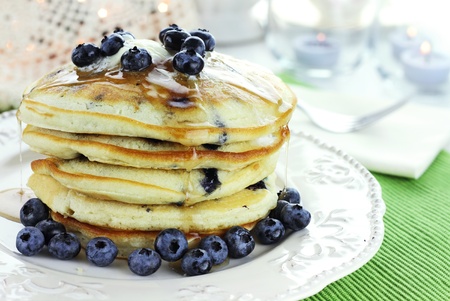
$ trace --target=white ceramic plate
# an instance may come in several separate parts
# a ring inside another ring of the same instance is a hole
[[[26,257],[19,254],[15,248],[16,233],[22,227],[19,223],[0,217],[0,300],[149,300],[297,300],[315,294],[331,283],[355,271],[371,259],[378,250],[382,242],[384,233],[383,217],[385,208],[379,184],[369,172],[355,160],[339,150],[303,133],[295,133],[289,142],[288,168],[283,167],[286,155],[281,157],[279,173],[281,184],[287,178],[288,186],[295,186],[300,190],[304,207],[312,213],[312,220],[307,229],[290,234],[278,245],[269,247],[258,245],[253,253],[242,259],[229,261],[227,265],[213,270],[210,274],[193,277],[185,277],[172,270],[166,263],[153,275],[146,277],[136,276],[129,271],[125,260],[117,260],[109,267],[102,268],[89,265],[82,253],[74,260],[64,261],[53,259],[44,253],[34,257]],[[26,180],[31,172],[28,162],[41,156],[29,150],[26,145],[20,143],[20,130],[13,111],[0,115],[0,191],[20,187]],[[21,205],[28,197],[13,199],[4,192],[0,194],[0,211],[11,211],[10,215],[16,215]],[[20,164],[20,145],[22,149],[22,164]]]

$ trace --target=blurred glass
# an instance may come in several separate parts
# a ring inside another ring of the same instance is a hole
[[[377,28],[374,34],[375,55],[380,65],[392,75],[397,78],[402,78],[404,74],[401,62],[401,53],[408,50],[419,49],[421,44],[425,41],[431,42],[432,52],[450,56],[450,37],[447,30],[450,26],[450,19],[448,15],[448,3],[440,0],[418,0],[414,1],[402,0],[382,0],[377,20]],[[398,49],[397,44],[402,44],[404,48]]]
[[[378,7],[378,0],[269,0],[269,12],[266,42],[271,51],[280,63],[283,69],[301,77],[326,78],[339,74],[350,72],[360,64],[367,52],[373,26]]]
[[[21,98],[21,94],[27,85],[59,65],[69,62],[72,49],[82,42],[92,42],[99,45],[103,36],[112,32],[117,26],[129,31],[139,38],[145,38],[156,39],[160,30],[172,23],[190,29],[198,27],[198,17],[193,0],[118,0],[114,1],[92,0],[16,0],[12,1],[3,1],[0,16],[2,24],[0,28],[0,60],[2,65],[0,69],[0,111],[12,106],[17,107]]]
[[[232,46],[244,43],[252,42],[263,38],[263,29],[258,19],[253,14],[253,8],[262,0],[196,0],[197,7],[199,14],[199,20],[202,26],[210,31],[214,34],[218,46]]]

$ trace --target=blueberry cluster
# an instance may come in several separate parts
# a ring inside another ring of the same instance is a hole
[[[213,51],[215,47],[215,38],[210,34],[208,30],[202,29],[193,30],[189,32],[181,28],[177,24],[173,24],[159,32],[159,39],[167,50],[176,52],[172,59],[172,64],[175,70],[190,75],[194,75],[198,74],[203,70],[205,63],[204,58],[207,51]],[[103,38],[99,47],[92,43],[87,43],[79,44],[72,52],[71,58],[73,63],[79,67],[85,67],[97,62],[103,58],[114,55],[125,45],[125,35],[133,39],[136,38],[132,34],[121,29],[116,29],[113,33]],[[152,58],[149,52],[144,48],[139,48],[135,46],[123,53],[120,60],[122,71],[141,71],[149,67],[152,63]]]
[[[130,37],[134,40],[134,36],[130,33],[121,29],[116,29],[113,33],[103,38],[101,42],[101,46],[99,47],[91,43],[84,43],[77,46],[72,52],[71,59],[74,64],[79,67],[86,67],[96,62],[105,57],[115,55],[124,45],[126,36]],[[121,62],[121,70],[126,71],[141,71],[149,67],[152,63],[152,58],[146,49],[135,47],[129,49],[123,53],[120,60]]]
[[[18,232],[16,239],[16,247],[19,252],[26,256],[33,256],[39,253],[47,246],[48,252],[53,256],[59,259],[64,260],[72,259],[77,256],[81,249],[80,240],[72,233],[66,232],[64,225],[52,220],[49,216],[49,209],[39,198],[31,198],[23,205],[20,211],[20,221],[25,227]]]
[[[213,266],[221,264],[228,258],[234,259],[246,257],[254,250],[257,241],[263,244],[273,244],[279,242],[288,230],[296,231],[304,229],[310,222],[311,214],[300,205],[300,194],[296,189],[286,188],[278,193],[277,206],[270,212],[269,216],[259,221],[251,232],[240,226],[233,226],[221,237],[214,235],[203,237],[196,248],[189,249],[187,239],[184,233],[177,229],[171,228],[161,231],[155,239],[154,248],[140,248],[133,251],[128,257],[128,265],[130,270],[137,275],[146,276],[155,273],[160,267],[163,260],[169,262],[180,262],[181,269],[186,275],[191,276],[205,274],[209,272]],[[32,198],[25,203],[20,211],[20,220],[25,227],[17,233],[16,244],[17,250],[26,256],[32,256],[41,252],[47,245],[48,252],[53,256],[59,259],[66,260],[76,257],[81,249],[80,242],[75,234],[66,232],[65,226],[49,218],[49,209],[39,198]],[[118,253],[117,247],[113,241],[105,237],[95,237],[88,242],[85,250],[88,261],[97,266],[102,267],[110,265],[115,259]]]
[[[204,29],[198,29],[189,32],[181,28],[177,24],[173,24],[168,27],[160,31],[159,36],[160,41],[161,41],[166,49],[178,51],[173,57],[172,63],[175,70],[190,75],[194,75],[198,74],[203,70],[205,63],[203,59],[207,51],[213,51],[215,47],[215,40],[214,36]]]
[[[19,252],[26,256],[33,256],[40,253],[46,246],[49,254],[56,258],[63,260],[68,260],[77,256],[81,249],[81,245],[77,236],[73,233],[67,232],[64,225],[51,219],[49,215],[49,209],[39,198],[30,198],[22,207],[20,211],[20,221],[25,227],[19,231],[16,237],[16,247]],[[110,239],[102,237],[97,237],[88,242],[86,249],[86,255],[88,260],[98,266],[106,266],[112,263],[116,257],[118,252],[117,247]]]
[[[310,212],[303,208],[300,204],[301,197],[299,192],[294,188],[286,187],[278,193],[278,198],[276,207],[270,212],[269,216],[263,219],[256,224],[253,230],[254,234],[260,243],[265,244],[273,244],[278,242],[282,239],[286,232],[286,230],[298,231],[307,227],[311,220],[311,216]]]

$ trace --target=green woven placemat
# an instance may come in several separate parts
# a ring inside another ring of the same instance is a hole
[[[382,188],[383,196],[387,209],[384,220],[385,226],[385,235],[383,243],[377,254],[365,265],[355,272],[326,287],[323,291],[305,300],[311,301],[326,300],[424,300],[445,301],[450,300],[450,202],[450,153],[442,151],[427,171],[420,179],[415,180],[378,174],[374,174]]]

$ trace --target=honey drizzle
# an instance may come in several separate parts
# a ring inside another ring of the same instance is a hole
[[[284,148],[284,155],[282,150],[280,150],[280,157],[279,161],[284,168],[284,172],[280,170],[281,175],[278,176],[282,177],[281,181],[283,186],[283,191],[288,185],[288,172],[290,141],[290,131],[288,125],[285,125],[282,132],[285,139],[285,141],[282,147]]]
[[[34,197],[34,193],[30,189],[16,188],[13,188],[1,191],[0,192],[0,216],[9,220],[16,222],[20,222],[19,213],[20,213],[20,209],[27,200]]]
[[[23,163],[22,146],[23,124],[22,122],[16,114],[17,122],[18,122],[19,140],[19,160],[20,178],[20,189],[22,193],[23,191]]]
[[[181,74],[174,70],[168,59],[151,66],[146,70],[141,72],[122,72],[118,66],[107,70],[95,71],[83,71],[74,67],[70,69],[67,65],[49,74],[38,83],[36,88],[41,89],[57,89],[62,86],[71,86],[82,85],[92,83],[111,84],[117,87],[122,86],[123,89],[135,89],[134,83],[138,82],[142,84],[140,88],[143,89],[141,95],[147,95],[148,100],[153,102],[165,97],[158,97],[157,94],[163,94],[167,99],[170,95],[180,97],[185,97],[201,99],[202,95],[199,93],[199,89],[215,89],[215,86],[227,83],[230,89],[234,86],[235,99],[245,99],[245,95],[249,93],[254,95],[267,102],[277,105],[281,98],[278,91],[274,88],[273,84],[267,81],[264,76],[256,72],[252,75],[258,79],[247,78],[248,74],[242,74],[234,68],[231,68],[229,64],[234,64],[233,59],[225,63],[224,59],[220,54],[212,53],[208,56],[204,71],[199,74],[200,81],[195,76],[188,76]],[[210,84],[206,85],[202,82],[202,79]]]
[[[23,150],[22,145],[23,123],[18,116],[20,112],[18,112],[16,116],[17,120],[17,124],[19,135],[19,165],[20,181],[19,179],[20,187],[18,188],[12,188],[0,191],[0,216],[9,220],[16,222],[20,222],[20,218],[19,215],[20,209],[27,200],[34,197],[34,193],[29,189],[25,189],[23,183]]]
[[[284,165],[285,163],[284,169],[285,167],[284,174],[284,185],[283,189],[287,189],[286,188],[288,185],[287,180],[288,182],[288,172],[289,154],[290,136],[288,136],[286,140],[285,147],[285,160]]]

